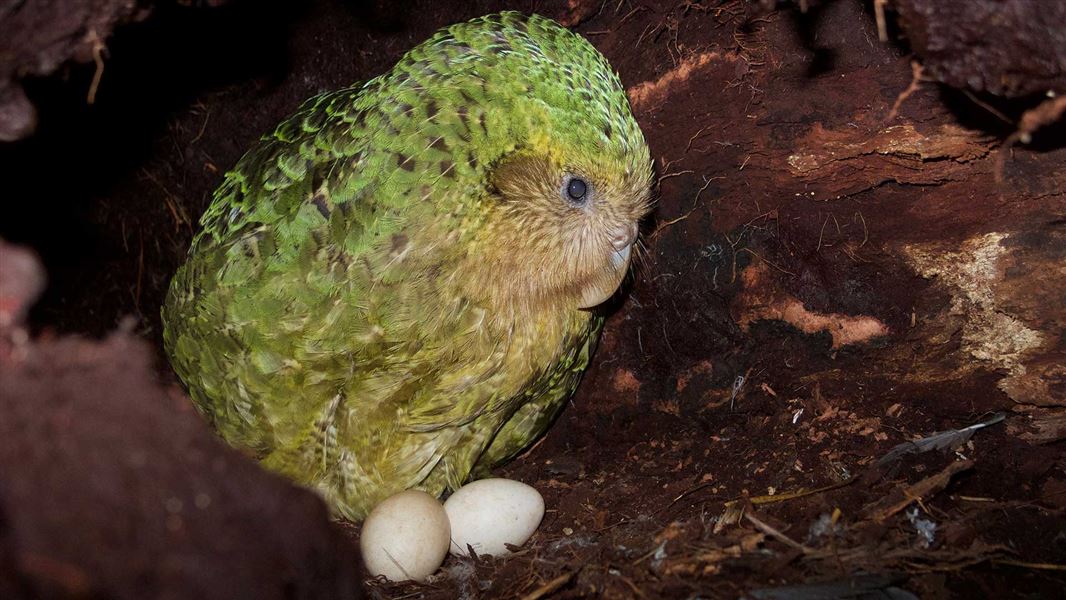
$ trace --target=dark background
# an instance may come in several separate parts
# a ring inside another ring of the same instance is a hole
[[[1052,113],[1027,143],[1021,134],[1051,89],[1063,93],[1061,3],[974,1],[965,12],[918,0],[889,2],[887,43],[879,41],[874,8],[870,2],[480,2],[90,2],[69,0],[0,8],[0,28],[8,28],[5,75],[36,108],[37,132],[22,141],[0,144],[0,238],[32,248],[42,259],[50,283],[30,314],[31,351],[6,355],[2,397],[10,405],[0,482],[0,558],[26,597],[220,597],[244,576],[281,597],[329,597],[353,583],[355,526],[330,523],[309,494],[295,517],[263,499],[296,492],[214,441],[184,399],[160,352],[158,307],[214,188],[246,149],[308,96],[378,75],[438,27],[504,8],[540,12],[578,30],[606,55],[627,87],[660,174],[659,201],[629,293],[615,302],[602,344],[577,396],[542,443],[499,473],[537,486],[550,509],[532,543],[511,559],[448,560],[442,577],[426,587],[368,583],[375,595],[507,597],[539,592],[562,596],[735,597],[753,590],[808,584],[825,597],[849,597],[856,584],[875,594],[912,592],[921,597],[1052,597],[1066,582],[1054,566],[1066,563],[1066,467],[1063,463],[1066,261],[1066,134]],[[1008,420],[980,431],[958,452],[927,452],[878,468],[875,462],[898,443],[974,423],[1002,411]],[[172,531],[159,505],[221,486],[207,517]],[[917,517],[938,524],[929,548],[904,510],[878,520],[883,503],[925,482]],[[751,520],[719,527],[727,501],[752,499]],[[103,534],[124,514],[142,534]],[[137,451],[159,468],[130,470],[122,460]],[[836,489],[770,503],[764,498],[828,486]],[[86,102],[95,73],[94,46],[103,63],[93,105]],[[1038,332],[1040,343],[1011,342],[1022,330]],[[212,472],[215,453],[236,465]],[[128,332],[97,342],[126,321]],[[192,562],[168,562],[178,550]],[[189,565],[226,565],[214,572]]]

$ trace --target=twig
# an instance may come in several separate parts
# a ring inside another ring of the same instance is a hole
[[[697,205],[701,194],[707,189],[712,181],[719,179],[724,179],[724,177],[716,177],[708,178],[704,177],[705,183],[697,192],[693,200],[693,205],[691,209],[683,215],[662,223],[648,236],[649,240],[654,238],[664,229],[688,218],[698,207]]]
[[[686,219],[695,211],[697,207],[693,207],[693,208],[683,215],[674,219],[665,222],[660,225],[648,238],[653,238],[659,234],[663,229]]]
[[[527,595],[523,596],[522,600],[538,600],[551,594],[560,589],[572,580],[577,572],[571,572],[554,578]]]
[[[95,65],[95,70],[92,81],[89,88],[87,98],[87,103],[91,105],[95,102],[95,98],[102,76],[104,69],[104,65],[102,53],[105,48],[95,29],[91,29],[88,35],[88,40],[92,45],[92,54]]]
[[[624,576],[619,575],[618,578],[630,588],[634,593],[638,597],[642,598],[646,598],[646,595],[628,578]]]
[[[720,179],[724,179],[724,177],[720,176],[708,178],[705,175],[704,178],[705,184],[697,191],[693,201],[694,204],[698,202],[701,195],[709,186],[712,181]]]
[[[806,555],[814,553],[813,550],[793,540],[781,532],[756,517],[750,512],[746,512],[743,517],[750,522],[758,529],[764,533],[791,547],[800,551]]]
[[[887,26],[885,16],[885,6],[888,0],[874,0],[874,5],[875,17],[877,25],[879,40],[884,43],[888,41]]]
[[[859,246],[860,249],[865,246],[868,241],[869,237],[869,233],[867,225],[864,217],[860,211],[857,211],[856,214],[860,219],[863,225],[864,229],[864,237],[862,242]]]
[[[1044,563],[1037,563],[1007,559],[993,559],[994,563],[1033,569],[1043,570],[1066,571],[1066,564]]]
[[[997,154],[996,161],[995,177],[997,184],[1002,184],[1005,154],[1016,142],[1029,143],[1033,133],[1042,128],[1059,120],[1066,111],[1066,96],[1049,98],[1036,107],[1023,113],[1017,130],[1007,138]]]
[[[714,485],[714,481],[708,481],[695,486],[677,496],[673,500],[668,506],[663,509],[671,507],[683,498],[692,494],[700,490]]]
[[[145,177],[153,183],[163,192],[166,205],[170,211],[175,223],[175,231],[179,231],[182,224],[191,226],[191,220],[182,207],[174,202],[171,194],[158,178],[146,169],[142,169],[141,172]]]
[[[819,236],[816,248],[816,252],[818,252],[822,246],[824,231],[829,219],[829,215],[827,214],[826,218],[825,218],[821,227]]]
[[[810,490],[801,489],[793,492],[788,492],[771,496],[767,495],[752,497],[747,500],[753,505],[762,505],[791,500],[809,496],[844,487],[854,482],[857,477],[852,477],[842,481],[818,488]]]
[[[912,59],[911,63],[912,75],[912,79],[908,87],[902,92],[899,95],[895,101],[886,119],[886,123],[890,122],[896,118],[903,102],[916,92],[921,84],[924,68],[918,61]],[[883,5],[884,0],[875,0],[875,6]],[[879,28],[883,25],[879,21]],[[887,41],[883,37],[881,41]]]
[[[649,24],[638,38],[638,39],[634,45],[635,48],[640,45],[644,38],[648,33],[648,29],[652,26]],[[653,35],[658,30],[662,23],[656,25],[654,29],[650,30]]]
[[[781,272],[789,275],[795,277],[796,274],[783,268],[764,258],[749,248],[742,248],[736,252],[747,252],[751,254],[760,260],[764,262],[773,268]]]
[[[968,90],[962,89],[961,91],[973,102],[1008,125],[1015,126],[1015,123],[1000,111],[989,104],[981,100]]]
[[[953,476],[958,473],[972,468],[974,463],[970,460],[952,462],[940,472],[903,489],[901,493],[904,499],[897,500],[898,495],[875,503],[867,507],[864,512],[875,521],[881,522],[901,511],[912,503],[938,491],[947,486]]]
[[[635,566],[652,557],[653,556],[665,547],[665,541],[664,541],[658,545],[650,551],[634,560],[631,564],[631,566]]]
[[[632,10],[619,20],[616,26],[620,25],[637,13],[643,10],[648,10],[647,6],[638,6]]]
[[[687,144],[684,150],[683,154],[688,152],[691,148],[692,144],[702,133],[708,129],[712,125],[707,125],[699,130],[689,139]]]
[[[206,110],[205,117],[198,134],[188,143],[193,144],[200,140],[204,134],[210,117],[210,110]]]
[[[657,184],[667,179],[671,178],[685,174],[690,174],[695,172],[692,170],[684,170],[678,172],[668,173],[661,176],[657,179]]]

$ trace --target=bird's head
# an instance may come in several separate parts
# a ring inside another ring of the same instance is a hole
[[[541,306],[591,308],[607,300],[620,286],[629,268],[639,230],[639,221],[650,211],[650,166],[646,160],[637,161],[620,147],[613,148],[602,139],[589,151],[572,137],[601,132],[592,127],[559,131],[548,129],[540,144],[521,148],[501,158],[490,173],[487,201],[491,204],[475,252],[484,266],[485,279],[478,283],[502,300]]]
[[[618,78],[601,55],[586,40],[546,19],[505,13],[498,28],[491,21],[472,30],[459,30],[460,42],[478,52],[467,73],[451,80],[457,91],[452,97],[471,135],[473,160],[461,161],[478,166],[476,177],[469,179],[480,188],[464,222],[466,264],[460,274],[469,295],[521,310],[592,308],[612,296],[627,274],[637,241],[639,221],[650,211],[653,178],[649,151]],[[480,40],[489,48],[476,50]]]

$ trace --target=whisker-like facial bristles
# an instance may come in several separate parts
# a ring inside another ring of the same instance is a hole
[[[650,269],[649,255],[649,251],[642,238],[638,237],[632,247],[630,271],[629,275],[634,279],[637,279]]]

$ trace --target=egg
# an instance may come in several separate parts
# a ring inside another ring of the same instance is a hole
[[[450,536],[449,518],[439,501],[429,494],[418,490],[409,490],[394,495],[377,505],[366,518],[362,528],[360,544],[364,562],[371,576],[383,575],[391,581],[412,580],[422,582],[439,568],[448,552]]]
[[[468,556],[468,545],[479,555],[503,556],[509,553],[506,544],[520,546],[530,538],[540,524],[545,508],[542,496],[532,487],[520,482],[501,478],[490,478],[469,483],[453,493],[443,505],[451,525],[451,544],[449,550],[454,556]]]

